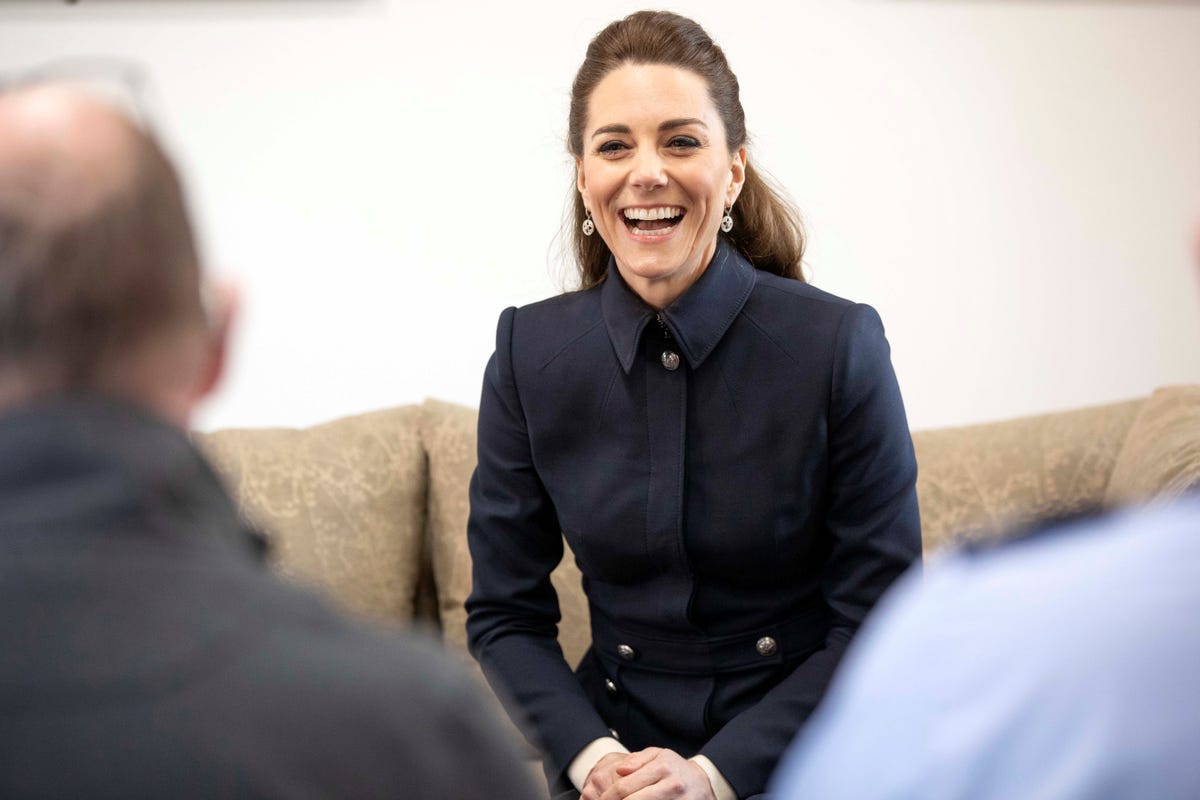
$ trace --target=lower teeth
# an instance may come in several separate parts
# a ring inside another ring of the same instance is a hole
[[[675,227],[675,223],[658,228],[642,228],[636,224],[632,225],[631,228],[634,232],[640,235],[649,236],[663,235],[671,230]]]

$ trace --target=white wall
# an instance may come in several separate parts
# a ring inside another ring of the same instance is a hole
[[[806,216],[811,236],[808,270],[818,286],[876,306],[884,318],[913,427],[959,424],[1136,396],[1168,382],[1200,382],[1200,296],[1189,250],[1200,211],[1200,4],[1162,2],[986,2],[982,0],[793,0],[789,2],[680,0],[671,7],[699,19],[724,46],[741,80],[756,160],[787,186]],[[83,0],[78,5],[12,0],[0,4],[0,68],[13,69],[73,54],[115,54],[143,62],[155,76],[159,127],[185,171],[211,266],[241,283],[246,299],[236,358],[225,392],[207,408],[200,427],[302,424],[433,396],[475,405],[499,310],[556,292],[558,232],[572,174],[563,142],[568,87],[591,34],[638,2],[366,0]]]

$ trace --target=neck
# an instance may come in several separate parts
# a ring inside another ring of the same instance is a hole
[[[627,286],[645,303],[656,311],[660,311],[666,308],[689,289],[705,272],[709,262],[705,261],[703,266],[692,272],[682,276],[677,275],[659,279],[648,278],[628,272],[618,263],[617,268]]]
[[[65,387],[61,372],[42,362],[33,360],[22,361],[0,368],[0,413],[7,413],[32,404],[45,397],[61,394]]]
[[[185,431],[190,424],[192,413],[202,393],[198,389],[198,376],[203,366],[204,348],[202,336],[197,332],[181,329],[164,331],[151,340],[128,346],[117,359],[105,360],[85,382],[67,381],[60,372],[38,365],[0,369],[0,414],[31,406],[52,397],[81,392],[108,396],[140,407]]]
[[[716,240],[701,256],[697,267],[689,271],[677,270],[660,277],[640,275],[622,265],[620,261],[616,261],[617,270],[628,287],[645,303],[656,311],[661,311],[669,306],[701,278],[715,258],[718,246]]]

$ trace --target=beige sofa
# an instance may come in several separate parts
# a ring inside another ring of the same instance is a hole
[[[251,520],[273,536],[280,570],[291,577],[321,587],[351,610],[376,618],[436,625],[451,651],[465,653],[464,601],[470,589],[471,565],[465,537],[468,482],[475,463],[475,410],[433,400],[421,404],[378,411],[302,429],[227,430],[197,435]],[[997,535],[1041,517],[1176,494],[1200,482],[1200,386],[1162,388],[1146,398],[995,423],[913,433],[919,468],[918,490],[926,553],[966,540]],[[588,644],[587,611],[574,565],[568,556],[553,576],[562,605],[561,645],[573,664]]]

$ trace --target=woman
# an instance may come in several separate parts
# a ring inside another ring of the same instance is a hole
[[[542,749],[554,791],[581,790],[583,798],[745,798],[761,793],[781,752],[817,703],[849,639],[882,592],[920,553],[914,455],[881,324],[874,311],[813,289],[800,276],[802,240],[797,217],[749,165],[738,84],[721,51],[695,22],[669,13],[639,12],[608,26],[592,42],[573,86],[568,141],[577,166],[577,252],[583,289],[502,314],[480,404],[478,469],[472,482],[469,539],[475,570],[467,627],[473,652]],[[561,558],[564,534],[581,569],[591,611],[593,646],[573,674],[555,641],[558,606],[548,575]]]

